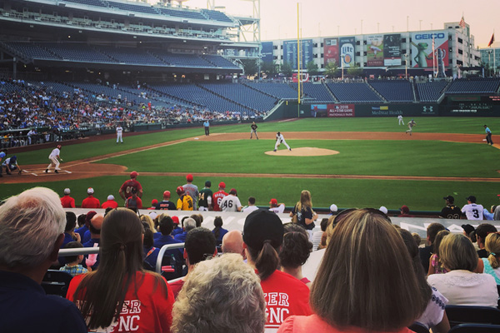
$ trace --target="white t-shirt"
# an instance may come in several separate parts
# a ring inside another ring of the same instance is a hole
[[[285,205],[283,204],[280,205],[276,207],[272,207],[268,209],[271,211],[272,211],[277,214],[282,213],[283,213],[285,209]]]
[[[468,220],[483,220],[483,211],[484,209],[482,205],[478,205],[478,204],[473,203],[471,204],[464,205],[461,211],[465,214]]]
[[[424,312],[419,319],[415,321],[425,325],[428,329],[434,327],[439,324],[442,320],[445,312],[445,308],[448,303],[448,299],[441,294],[436,288],[432,287],[432,296],[428,303],[428,304]]]
[[[219,204],[221,211],[228,212],[237,212],[238,210],[237,208],[242,206],[238,197],[230,194],[224,197]]]
[[[260,208],[254,205],[253,206],[249,206],[243,209],[243,212],[246,213],[250,213],[254,211],[259,209]]]
[[[58,148],[54,148],[56,149],[53,149],[49,156],[49,159],[54,158],[55,158],[60,155],[60,150]]]

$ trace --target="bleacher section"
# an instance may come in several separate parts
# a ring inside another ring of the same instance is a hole
[[[130,64],[142,65],[149,66],[156,66],[167,65],[159,59],[150,54],[145,50],[141,49],[127,48],[119,48],[100,46],[99,50],[108,55],[112,58],[117,60],[119,63]]]
[[[99,0],[65,0],[65,1],[74,3],[83,4],[90,6],[104,7],[108,7],[101,1]]]
[[[250,82],[245,85],[262,92],[269,94],[278,98],[297,98],[297,91],[293,90],[289,85],[280,83],[266,83]]]
[[[107,1],[110,7],[133,12],[138,12],[157,15],[158,13],[155,9],[150,6],[146,6],[138,4],[132,4],[128,3],[118,2]]]
[[[217,67],[226,68],[230,68],[239,69],[239,67],[228,60],[220,56],[216,55],[201,55],[202,58],[211,63]]]
[[[366,83],[328,83],[327,86],[337,99],[341,102],[382,102],[378,95],[373,91],[370,88]]]
[[[315,84],[311,82],[304,82],[302,86],[303,89],[306,96],[307,97],[314,98],[318,103],[319,101],[326,102],[331,102],[335,101],[331,94],[328,91],[326,87],[322,84]],[[297,84],[298,83],[293,83],[292,85],[293,89],[297,90],[298,89]]]
[[[158,8],[158,10],[162,15],[183,18],[195,19],[200,20],[207,20],[205,16],[203,16],[200,12],[181,10],[176,10],[169,8],[161,7],[163,8]]]
[[[73,44],[43,43],[38,43],[41,47],[46,49],[50,52],[57,54],[61,58],[65,60],[89,62],[101,62],[105,63],[114,62],[116,61],[114,60],[104,54],[99,52],[92,47],[85,44]]]
[[[174,66],[197,67],[204,67],[213,68],[213,65],[196,55],[192,54],[174,54],[166,52],[162,52],[161,50],[155,50],[150,52],[157,56],[166,63]]]
[[[447,81],[433,81],[435,82],[416,83],[417,90],[420,97],[420,101],[425,102],[436,102],[441,96],[448,83]]]
[[[456,79],[449,87],[446,92],[447,95],[458,94],[493,94],[497,92],[499,88],[500,84],[500,79]]]
[[[367,82],[381,95],[388,101],[393,102],[414,102],[413,90],[409,81],[403,80],[372,80]]]
[[[17,52],[30,59],[58,60],[61,59],[48,51],[37,45],[31,43],[15,42],[4,43]]]
[[[209,90],[226,98],[249,107],[249,108],[254,109],[260,111],[267,111],[273,108],[277,101],[278,100],[268,96],[254,90],[241,84],[233,84],[229,83],[225,84],[215,83],[210,83],[206,84],[202,84],[203,87]]]
[[[201,12],[207,16],[210,20],[214,20],[223,22],[227,22],[231,23],[233,22],[225,13],[217,11],[205,9],[204,8]]]

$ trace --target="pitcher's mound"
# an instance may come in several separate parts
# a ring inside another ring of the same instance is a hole
[[[279,149],[275,152],[271,150],[264,153],[268,155],[281,156],[323,156],[339,154],[339,152],[334,150],[320,148],[308,147],[302,147],[298,148],[292,148],[292,152],[287,149]]]

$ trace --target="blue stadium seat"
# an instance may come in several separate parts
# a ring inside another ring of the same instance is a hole
[[[381,95],[389,102],[413,102],[414,100],[413,91],[410,82],[406,80],[372,80],[367,82]]]
[[[382,102],[378,95],[373,91],[370,88],[366,83],[345,83],[328,83],[327,86],[337,99],[341,102]]]
[[[297,98],[297,92],[288,85],[283,83],[279,83],[257,82],[250,82],[245,84],[248,86],[259,91],[269,94],[278,98]]]
[[[479,78],[474,78],[472,79],[460,79],[454,80],[446,92],[447,95],[458,94],[493,94],[497,92],[499,88],[500,84],[500,79],[496,78],[487,78],[483,79]]]
[[[441,96],[448,83],[447,81],[433,81],[435,82],[416,83],[417,90],[420,97],[420,101],[427,102],[436,102]]]
[[[211,91],[237,103],[241,104],[253,109],[260,111],[269,111],[274,107],[278,100],[276,99],[254,90],[241,84],[223,83],[209,83],[201,85]]]

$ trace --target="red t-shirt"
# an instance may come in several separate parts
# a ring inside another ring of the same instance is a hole
[[[112,209],[118,208],[118,203],[116,201],[112,200],[108,200],[102,204],[101,208],[105,209],[109,207],[110,208],[114,208]]]
[[[61,203],[63,208],[75,208],[75,202],[74,198],[73,198],[68,195],[66,195],[61,198],[60,197]]]
[[[142,200],[137,196],[136,196],[135,200],[131,197],[127,198],[126,202],[125,203],[125,207],[130,208],[134,208],[141,209],[143,208],[142,204]]]
[[[173,282],[169,282],[169,288],[170,286],[173,293],[176,299],[183,286],[185,281],[181,279],[178,280]]]
[[[213,205],[214,211],[221,211],[219,204],[224,197],[228,195],[229,194],[222,190],[219,190],[212,195],[213,201]]]
[[[90,196],[88,197],[82,201],[82,208],[100,208],[100,201],[96,198],[92,196]]]
[[[157,282],[156,278],[152,273],[136,272],[136,278],[138,282],[142,280],[142,284],[138,287],[136,295],[136,286],[132,283],[126,293],[124,305],[117,323],[112,332],[115,333],[122,332],[146,333],[156,332],[154,333],[170,332],[170,327],[172,323],[172,309],[174,301],[174,296],[170,288],[166,287],[166,291],[162,292],[161,284]],[[86,275],[77,275],[72,279],[66,296],[70,301],[74,301],[74,294],[79,284]],[[79,296],[83,295],[81,290]],[[167,286],[167,282],[162,278]]]
[[[289,274],[276,270],[273,274],[261,283],[266,302],[266,311],[267,319],[265,329],[278,329],[287,317],[293,315],[310,315],[313,313],[309,305],[309,296],[310,290],[304,283]]]
[[[128,197],[132,196],[132,190],[134,187],[137,191],[138,194],[142,189],[142,188],[141,184],[138,181],[134,179],[130,179],[130,180],[125,181],[122,185],[120,189],[124,194],[126,198],[130,198]]]

